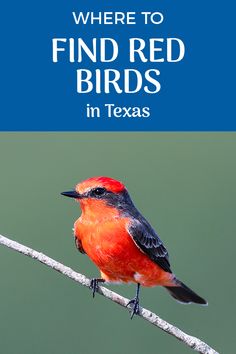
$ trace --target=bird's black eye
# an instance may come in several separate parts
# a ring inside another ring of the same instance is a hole
[[[94,189],[93,189],[91,194],[94,196],[101,196],[105,194],[106,190],[105,188],[99,187]]]

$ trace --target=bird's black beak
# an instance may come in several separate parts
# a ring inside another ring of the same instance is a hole
[[[61,195],[72,198],[79,199],[81,198],[81,195],[74,190],[71,191],[63,192],[62,191]]]

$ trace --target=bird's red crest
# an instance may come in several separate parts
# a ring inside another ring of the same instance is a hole
[[[89,190],[90,189],[98,187],[102,187],[114,193],[118,193],[123,191],[125,188],[124,184],[119,181],[116,180],[109,177],[101,176],[97,177],[93,177],[86,180],[76,185],[76,191],[82,194]]]

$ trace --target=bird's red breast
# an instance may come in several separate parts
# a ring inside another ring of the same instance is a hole
[[[172,284],[173,275],[165,271],[151,260],[147,255],[142,252],[133,240],[128,231],[128,227],[132,220],[128,217],[121,216],[120,212],[116,208],[109,206],[102,200],[93,200],[92,202],[88,199],[81,200],[82,215],[75,223],[75,235],[86,253],[96,265],[100,269],[102,277],[107,281],[112,282],[135,282],[145,286],[151,286],[160,285],[167,286]]]

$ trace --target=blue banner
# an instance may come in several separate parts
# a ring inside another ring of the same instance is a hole
[[[135,2],[128,0],[124,2],[115,1],[109,4],[105,1],[52,1],[43,3],[19,2],[4,2],[3,9],[4,18],[1,23],[2,29],[2,44],[1,107],[0,130],[5,131],[236,131],[236,124],[234,102],[234,91],[235,69],[233,65],[234,35],[232,28],[234,10],[231,3],[224,3],[224,7],[219,3],[174,1],[145,1]]]

